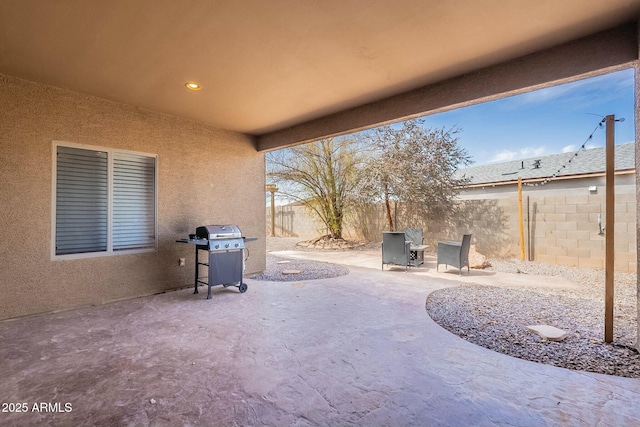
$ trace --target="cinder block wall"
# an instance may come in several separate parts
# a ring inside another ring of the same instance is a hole
[[[525,243],[525,259],[561,265],[604,269],[605,240],[598,223],[598,214],[603,228],[605,223],[605,181],[603,176],[571,180],[553,181],[544,186],[523,186],[523,219]],[[439,240],[459,240],[464,233],[471,233],[478,252],[491,257],[520,257],[520,240],[517,185],[510,185],[469,189],[460,193],[460,212],[458,216],[436,223],[429,221],[407,224],[400,221],[395,229],[401,230],[408,227],[419,227],[424,229],[425,241],[434,251]],[[631,174],[616,176],[615,231],[615,270],[622,272],[637,272],[635,175]],[[322,225],[302,206],[283,206],[276,209],[276,233],[280,236],[294,236],[304,240],[319,236],[324,233]],[[351,212],[347,219],[344,233],[347,238],[381,241],[381,232],[388,229],[382,205],[357,212]],[[588,191],[591,186],[597,187],[595,192]]]
[[[275,235],[279,237],[298,237],[301,241],[313,239],[327,234],[326,226],[307,207],[296,204],[290,204],[292,205],[276,206],[275,211]],[[358,232],[357,221],[353,215],[349,215],[344,225],[343,236],[346,239],[360,240],[364,238],[367,233],[368,228],[363,232]],[[266,210],[266,231],[267,235],[271,236],[271,208],[268,206]]]
[[[525,258],[561,265],[604,269],[605,235],[600,230],[599,219],[603,228],[606,220],[604,176],[572,180],[554,181],[543,187],[523,187],[523,216],[525,240]],[[517,185],[465,190],[460,198],[467,203],[477,203],[481,200],[495,200],[504,217],[504,227],[494,224],[495,232],[506,236],[502,241],[503,248],[484,245],[477,231],[487,225],[482,212],[469,217],[468,227],[477,233],[477,246],[484,249],[488,256],[520,256]],[[616,175],[615,218],[615,270],[623,272],[637,272],[635,178],[634,174]],[[588,190],[593,186],[597,189],[594,193]]]
[[[259,241],[248,243],[252,254],[247,264],[247,274],[265,269],[264,154],[257,152],[252,137],[180,118],[40,84],[0,75],[0,223],[0,319],[106,302],[184,287],[193,283],[194,248],[174,241],[194,232],[198,225],[224,223],[238,224],[246,235],[259,237]],[[145,253],[58,261],[51,260],[52,218],[52,144],[54,140],[158,154],[158,251]],[[178,258],[186,258],[186,267],[178,266]]]
[[[310,213],[306,207],[295,204],[275,207],[275,235],[281,237],[299,237],[301,241],[311,239],[326,234],[324,224]],[[271,208],[267,207],[266,213],[267,235],[271,235]]]

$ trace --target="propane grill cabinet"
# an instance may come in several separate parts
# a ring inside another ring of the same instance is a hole
[[[198,294],[198,285],[203,284],[208,286],[207,299],[211,299],[211,288],[216,285],[231,286],[236,286],[241,293],[247,292],[247,284],[243,282],[244,264],[248,258],[248,250],[245,246],[245,242],[258,239],[243,237],[239,227],[232,225],[208,225],[197,227],[195,235],[190,235],[188,239],[176,240],[180,243],[186,243],[195,245],[195,269],[194,294]],[[201,262],[201,251],[208,252],[207,262]],[[206,278],[200,275],[201,267],[206,267],[207,273]]]

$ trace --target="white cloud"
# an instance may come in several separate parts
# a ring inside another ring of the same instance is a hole
[[[502,162],[512,160],[515,158],[517,153],[513,151],[504,150],[504,151],[497,152],[489,162],[492,163],[498,162]]]
[[[496,152],[491,160],[489,160],[489,163],[495,163],[509,161],[519,159],[524,159],[539,156],[545,154],[546,149],[543,145],[542,147],[524,147],[519,150],[515,151],[509,150],[503,150]]]
[[[556,99],[574,90],[576,86],[564,85],[561,85],[552,87],[533,91],[529,92],[523,94],[518,97],[519,104],[544,103],[554,99]]]
[[[590,98],[597,97],[601,98],[609,96],[619,91],[625,91],[632,90],[634,82],[634,74],[632,69],[625,70],[606,74],[599,76],[583,79],[568,83],[536,90],[512,97],[513,101],[512,108],[518,108],[524,105],[533,104],[544,104],[554,100],[562,99],[566,102],[584,105],[585,101],[584,97]]]
[[[563,153],[572,153],[577,151],[581,147],[575,144],[564,146],[561,151]],[[598,142],[589,142],[585,144],[585,149],[591,149],[600,147],[603,145],[596,143]]]

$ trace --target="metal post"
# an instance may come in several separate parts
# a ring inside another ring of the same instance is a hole
[[[528,195],[527,198],[527,260],[531,262],[531,234],[530,215],[530,199]]]
[[[275,237],[275,191],[271,191],[271,237]]]
[[[605,342],[610,343],[613,339],[614,292],[614,209],[615,205],[614,184],[614,139],[615,115],[608,115],[605,117],[606,125],[606,187],[605,208],[606,212],[605,233]]]
[[[271,192],[271,237],[275,237],[275,193],[278,189],[276,185],[274,184],[267,184],[266,186],[266,190]]]
[[[198,249],[198,245],[194,245],[195,249],[195,269],[194,290],[194,294],[198,294],[198,289],[199,269],[199,264]]]
[[[523,217],[522,194],[522,181],[521,177],[518,177],[518,212],[519,224],[520,244],[521,260],[525,260],[525,251],[524,232]]]

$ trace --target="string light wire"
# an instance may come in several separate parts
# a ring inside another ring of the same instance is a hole
[[[591,141],[593,137],[597,130],[602,128],[603,123],[607,118],[603,118],[589,135],[584,142],[573,155],[569,157],[568,161],[559,168],[555,173],[548,177],[544,178],[541,182],[533,183],[523,183],[523,185],[528,186],[537,186],[539,185],[544,186],[550,181],[558,176],[561,172],[564,169],[578,156],[580,152],[586,149],[586,144]]]

